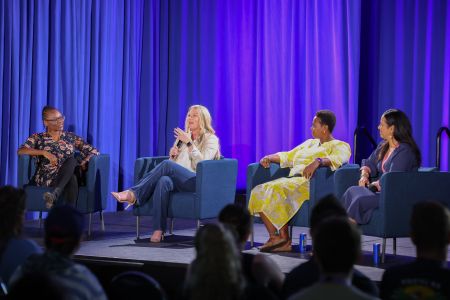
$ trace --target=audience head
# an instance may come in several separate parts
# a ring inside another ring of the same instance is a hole
[[[113,300],[116,299],[151,299],[160,300],[167,299],[164,292],[157,281],[150,276],[144,273],[135,271],[129,271],[120,274],[114,277],[111,282],[109,292],[109,299]]]
[[[437,202],[430,201],[428,202],[421,202],[416,204],[413,208],[410,224],[411,224],[411,237],[413,242],[416,246],[418,255],[419,256],[425,252],[430,253],[444,253],[446,255],[450,237],[450,217],[449,210],[441,204]]]
[[[330,134],[333,132],[336,122],[336,118],[334,113],[332,111],[328,110],[320,110],[316,112],[315,117],[317,117],[318,118],[320,123],[324,126],[326,125]]]
[[[251,217],[249,211],[244,207],[234,204],[229,204],[223,208],[219,214],[218,218],[220,222],[229,226],[233,228],[237,234],[238,242],[241,244],[246,242],[250,234],[251,230]]]
[[[25,193],[22,189],[18,189],[14,187],[10,186],[4,186],[0,188],[0,241],[5,241],[12,237],[19,236],[21,233],[23,225],[23,220],[25,208]]]
[[[379,128],[381,137],[386,140],[378,159],[381,160],[389,149],[388,141],[393,138],[400,143],[405,143],[411,146],[416,156],[418,167],[421,163],[421,154],[419,149],[412,135],[412,127],[410,122],[406,114],[400,110],[394,109],[389,109],[383,113],[380,122]],[[392,128],[392,133],[390,133],[385,137],[381,130],[382,126],[386,126],[388,129]]]
[[[84,228],[84,217],[80,212],[71,206],[67,205],[53,207],[49,213],[45,221],[45,241],[47,250],[55,251],[68,256],[72,255],[77,249],[80,243]]]
[[[322,221],[332,217],[347,217],[347,213],[345,209],[339,201],[333,194],[330,194],[319,200],[319,202],[313,207],[310,218],[310,231],[311,235],[313,235],[317,227]]]
[[[235,244],[235,240],[232,233],[226,227],[219,224],[207,224],[199,229],[195,238],[196,257],[191,264],[186,282],[186,288],[188,299],[238,299],[243,292],[245,281],[241,268],[241,259],[240,254]]]
[[[200,132],[201,134],[208,133],[215,134],[215,131],[212,126],[212,119],[210,113],[206,107],[201,105],[192,105],[189,109],[186,117],[185,124],[185,129],[187,132],[190,127],[189,126],[189,118],[188,118],[190,114],[197,113],[199,117],[199,122]]]
[[[313,239],[314,255],[320,266],[322,273],[327,274],[349,274],[361,253],[361,234],[355,225],[349,222],[348,218],[338,217],[326,219],[318,225]]]

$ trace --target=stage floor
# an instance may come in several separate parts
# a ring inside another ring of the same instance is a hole
[[[195,251],[193,243],[193,238],[196,228],[196,221],[175,219],[174,231],[173,235],[166,236],[164,242],[157,244],[149,243],[151,217],[142,217],[140,229],[141,233],[140,239],[136,239],[136,219],[131,212],[127,212],[105,213],[105,232],[101,231],[98,213],[93,216],[93,230],[90,240],[84,240],[80,248],[77,252],[75,258],[82,260],[87,259],[98,260],[107,263],[147,264],[185,267],[195,258]],[[381,239],[363,235],[363,248],[364,254],[360,262],[356,267],[367,276],[375,281],[380,281],[385,268],[391,265],[410,261],[415,258],[415,249],[409,238],[403,238],[397,239],[397,256],[392,255],[392,239],[388,239],[387,250],[387,255],[385,264],[374,266],[372,259],[372,243],[381,243]],[[309,258],[310,253],[299,253],[294,251],[298,248],[294,247],[293,253],[268,254],[279,266],[284,273],[288,273],[294,267],[302,263]],[[27,220],[24,225],[24,234],[43,246],[43,228],[39,228],[38,220]],[[263,224],[255,224],[255,242],[259,245],[268,239]],[[309,228],[293,227],[293,244],[297,246],[300,233],[309,233]],[[250,249],[249,243],[247,243],[248,252],[256,253],[260,252],[255,248]],[[312,243],[308,234],[308,245]],[[217,221],[213,219],[206,222],[212,223]],[[86,215],[86,226],[88,220]]]

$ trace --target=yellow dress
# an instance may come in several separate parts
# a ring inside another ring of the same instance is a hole
[[[304,202],[309,199],[309,180],[303,177],[285,177],[261,184],[253,188],[249,202],[249,212],[254,215],[263,212],[277,229],[281,229],[296,213]],[[328,158],[331,162],[331,169],[334,171],[349,160],[351,154],[350,147],[347,143],[338,140],[334,140],[321,144],[319,139],[310,139],[290,151],[277,153],[280,158],[280,167],[284,168],[288,167],[291,168],[289,176],[301,174],[306,166],[313,162],[317,158]]]

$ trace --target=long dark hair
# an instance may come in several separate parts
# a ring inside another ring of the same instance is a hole
[[[394,125],[394,129],[393,138],[400,143],[405,143],[409,145],[412,149],[415,154],[418,165],[419,167],[421,164],[421,153],[412,135],[412,127],[410,122],[406,114],[400,110],[394,109],[389,109],[383,113],[382,118],[384,117],[386,122],[389,127]],[[388,141],[384,141],[381,148],[378,158],[380,161],[385,156],[389,149],[389,145]]]

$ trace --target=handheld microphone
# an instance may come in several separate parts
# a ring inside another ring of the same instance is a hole
[[[178,140],[176,144],[176,146],[179,150],[180,149],[183,143],[181,140]],[[174,159],[175,159],[176,155],[171,155],[171,158]]]

